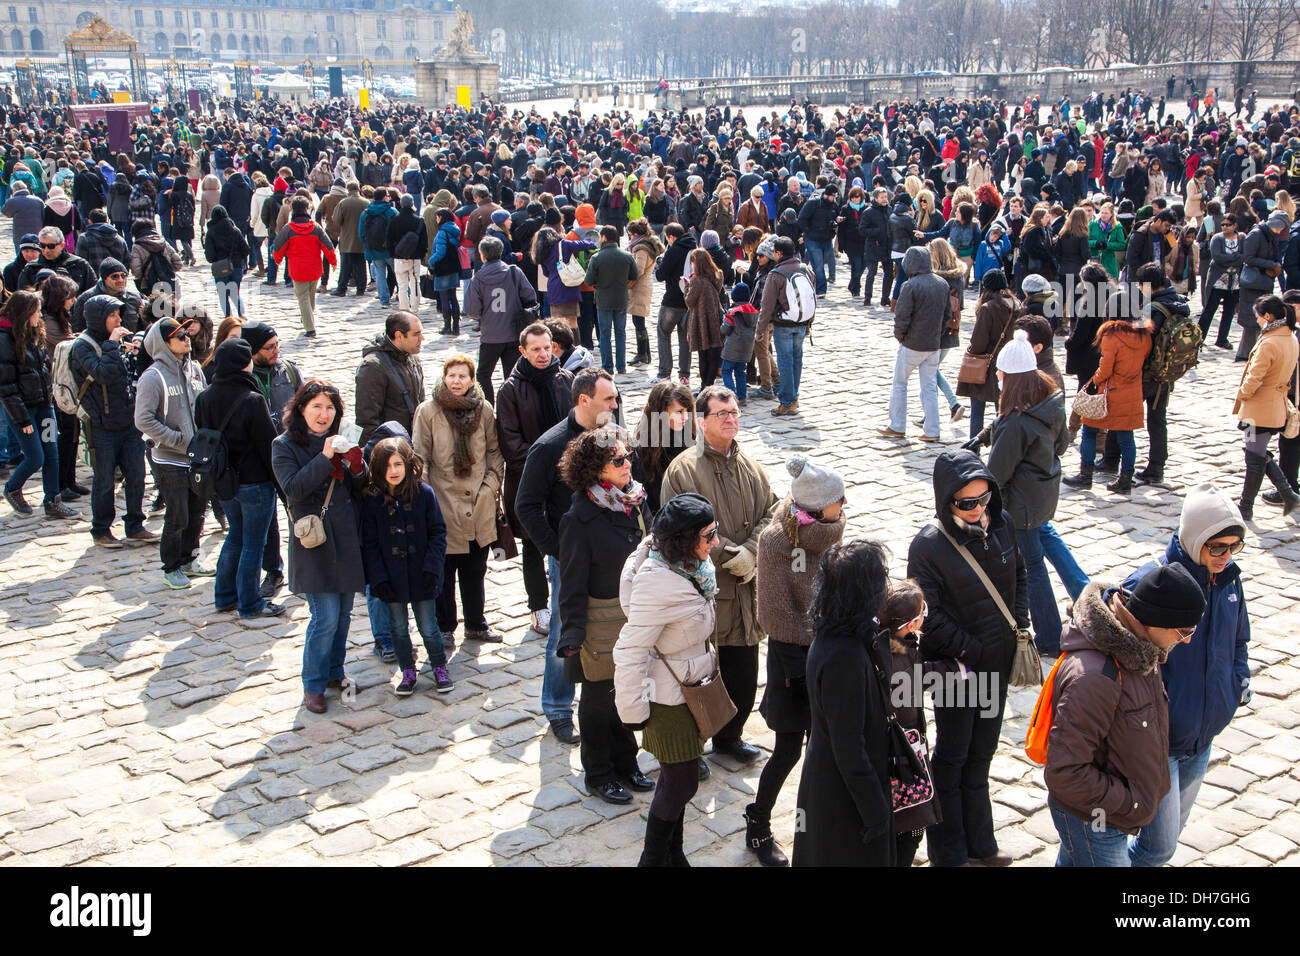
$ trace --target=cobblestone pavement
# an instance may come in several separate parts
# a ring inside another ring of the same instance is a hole
[[[518,561],[488,567],[489,620],[507,635],[504,645],[457,645],[449,663],[456,691],[434,696],[425,681],[415,696],[397,700],[388,688],[394,672],[372,655],[364,601],[355,604],[347,667],[361,688],[350,707],[331,695],[329,714],[316,716],[303,709],[299,670],[307,607],[291,595],[286,618],[246,624],[213,610],[210,577],[181,593],[166,589],[154,548],[109,552],[93,549],[86,519],[65,524],[18,518],[6,509],[0,522],[0,858],[11,864],[414,864],[524,865],[632,864],[639,853],[649,795],[617,808],[585,795],[577,752],[549,736],[539,707],[543,641],[530,631]],[[1252,613],[1251,665],[1255,698],[1216,741],[1212,765],[1174,863],[1225,866],[1300,861],[1300,771],[1295,767],[1300,720],[1300,551],[1294,523],[1263,502],[1240,561]],[[789,487],[782,461],[793,450],[808,450],[842,470],[849,482],[849,535],[869,535],[889,544],[901,575],[909,539],[933,509],[929,472],[940,448],[880,438],[895,354],[888,312],[848,302],[843,261],[806,352],[800,416],[771,418],[772,403],[752,400],[741,423],[743,447],[767,466],[778,493]],[[1055,523],[1089,573],[1116,578],[1161,551],[1177,522],[1181,499],[1175,491],[1139,488],[1129,500],[1098,489],[1063,494]],[[1178,388],[1170,411],[1171,480],[1182,485],[1207,478],[1235,490],[1243,463],[1230,406],[1240,371],[1227,352],[1214,351]],[[301,338],[292,291],[264,287],[245,282],[248,314],[278,327],[286,353],[307,374],[333,378],[350,404],[361,343],[381,329],[386,312],[374,298],[320,299],[319,338]],[[1013,694],[991,780],[999,843],[1022,864],[1052,864],[1056,842],[1041,774],[1020,751],[1033,692]],[[761,762],[744,769],[720,757],[687,813],[686,849],[695,865],[746,865],[741,812],[755,791]],[[450,350],[477,351],[475,336],[439,337],[437,319],[426,305],[426,380],[432,382]],[[773,829],[788,850],[793,835],[797,767],[777,808]],[[649,389],[643,373],[618,377],[633,418]],[[215,302],[205,266],[184,272],[185,288]],[[745,736],[768,749],[774,738],[754,712]],[[203,538],[203,560],[213,563],[222,535],[211,528]],[[964,440],[965,421],[945,433]],[[12,255],[6,228],[1,259]]]

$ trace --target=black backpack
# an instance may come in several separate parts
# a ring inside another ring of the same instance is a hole
[[[238,472],[230,465],[228,449],[224,440],[224,433],[239,406],[236,402],[226,415],[218,429],[198,429],[187,448],[187,456],[190,462],[190,479],[193,490],[204,499],[229,500],[235,497],[239,488]]]
[[[147,296],[156,290],[161,285],[167,293],[174,294],[175,288],[176,272],[167,255],[165,248],[161,248],[157,251],[149,254],[143,268],[143,283],[140,290],[143,295]]]
[[[419,242],[419,237],[417,231],[408,231],[399,238],[394,248],[394,257],[400,259],[416,259]]]
[[[380,213],[372,213],[367,218],[364,230],[364,239],[366,246],[372,249],[383,250],[387,249],[387,217]]]

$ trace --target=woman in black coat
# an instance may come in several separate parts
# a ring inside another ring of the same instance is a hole
[[[1064,344],[1066,355],[1065,372],[1076,376],[1080,388],[1092,379],[1100,362],[1100,349],[1095,343],[1098,330],[1106,319],[1106,305],[1113,287],[1108,273],[1100,263],[1089,263],[1081,270],[1076,294],[1074,318],[1071,331]]]
[[[1008,681],[1018,636],[980,579],[957,550],[958,546],[979,564],[1013,615],[1017,629],[1029,629],[1026,570],[1017,548],[1016,534],[1011,517],[1003,511],[1001,494],[991,472],[975,454],[964,450],[940,454],[933,471],[937,524],[929,523],[916,534],[909,548],[907,576],[920,583],[930,612],[920,646],[925,660],[954,660],[974,673],[955,687],[963,692],[951,701],[937,695],[934,708],[937,737],[932,757],[933,780],[944,820],[927,830],[928,857],[934,866],[960,866],[973,859],[991,867],[1010,864],[1010,857],[997,848],[988,785],[988,771],[999,740]]]
[[[213,275],[223,310],[223,317],[230,316],[237,306],[237,315],[243,317],[245,312],[240,289],[249,250],[247,241],[238,227],[233,223],[224,207],[219,204],[212,208],[203,244],[206,257],[213,266]],[[228,259],[231,269],[225,276],[218,276],[216,263]]]
[[[196,264],[192,244],[194,238],[195,206],[194,196],[191,191],[189,179],[182,175],[176,178],[170,191],[170,200],[168,204],[170,233],[171,238],[179,245],[185,266]]]
[[[832,546],[822,556],[811,613],[816,634],[807,656],[806,677],[811,716],[811,728],[796,802],[804,824],[795,830],[793,866],[893,866],[896,856],[889,771],[888,688],[892,670],[889,644],[878,637],[874,620],[889,582],[884,549],[875,543],[859,540]]]
[[[632,477],[633,454],[629,450],[630,440],[620,428],[608,427],[585,432],[572,440],[560,460],[559,469],[565,483],[574,490],[573,504],[560,521],[558,558],[560,570],[559,612],[562,626],[556,653],[565,660],[567,676],[583,685],[577,714],[582,731],[580,754],[588,793],[614,805],[629,804],[633,798],[626,788],[643,793],[654,789],[654,784],[638,767],[636,737],[621,721],[615,708],[613,648],[626,618],[619,601],[620,578],[624,564],[650,529],[651,516],[643,486]]]
[[[1056,255],[1048,230],[1048,213],[1045,207],[1039,206],[1029,214],[1028,223],[1021,235],[1021,246],[1016,268],[1016,287],[1018,291],[1023,284],[1024,277],[1030,274],[1040,275],[1050,283],[1057,280],[1057,264]]]

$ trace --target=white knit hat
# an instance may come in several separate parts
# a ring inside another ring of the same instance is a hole
[[[1037,369],[1037,360],[1032,346],[1028,340],[1027,330],[1017,329],[1014,334],[1013,340],[1006,345],[998,355],[996,366],[997,370],[1007,374],[1030,372]]]

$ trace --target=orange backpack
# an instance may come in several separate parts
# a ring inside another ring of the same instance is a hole
[[[1045,679],[1033,711],[1026,737],[1024,750],[1030,760],[1039,765],[1045,765],[1047,757],[1049,739],[1054,717],[1054,705],[1053,696],[1055,675],[1066,654],[1062,652]],[[1115,663],[1115,678],[1122,686],[1122,673],[1116,660],[1112,656],[1107,663]],[[1109,666],[1102,671],[1110,676]]]

